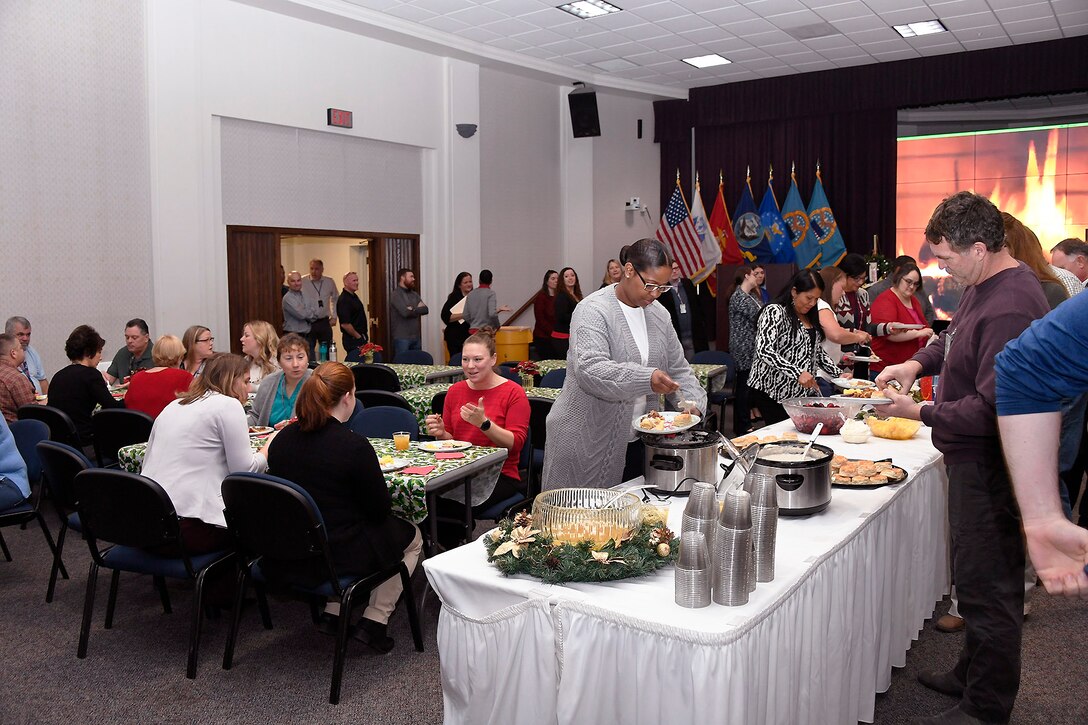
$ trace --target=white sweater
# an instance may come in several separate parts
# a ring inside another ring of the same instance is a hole
[[[141,473],[154,480],[166,490],[180,517],[198,519],[209,524],[225,527],[221,486],[223,479],[231,472],[264,472],[268,466],[265,456],[251,449],[246,415],[239,400],[216,393],[210,393],[185,406],[176,400],[170,403],[157,418],[151,433]]]

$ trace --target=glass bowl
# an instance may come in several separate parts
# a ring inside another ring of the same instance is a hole
[[[639,529],[642,502],[638,496],[632,493],[617,494],[616,490],[591,488],[563,488],[544,492],[536,497],[532,508],[533,526],[558,543],[576,544],[585,541],[591,541],[595,547],[601,547],[610,540],[626,539]]]
[[[865,404],[864,399],[857,402],[848,402],[837,399],[813,396],[813,397],[792,398],[782,401],[783,406],[798,431],[802,433],[811,433],[818,422],[823,422],[822,435],[833,435],[838,434],[846,420],[853,418]]]

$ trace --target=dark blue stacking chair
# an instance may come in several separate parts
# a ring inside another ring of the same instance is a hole
[[[565,367],[547,372],[541,379],[538,387],[551,388],[562,388],[565,382],[566,372]]]
[[[393,369],[381,364],[360,364],[351,368],[355,381],[356,390],[383,390],[391,392],[399,392],[401,388],[399,378]]]
[[[521,385],[522,381],[519,373],[512,367],[504,363],[495,368],[495,372],[504,377]]]
[[[370,438],[391,438],[395,432],[409,431],[411,440],[418,440],[419,434],[419,423],[414,413],[399,407],[386,406],[366,407],[350,420],[350,429],[354,432]]]
[[[243,473],[230,475],[224,481],[222,487],[227,522],[242,557],[232,619],[224,652],[223,669],[231,669],[243,602],[250,579],[254,582],[264,628],[271,629],[272,625],[264,585],[266,579],[261,568],[262,557],[293,564],[314,572],[323,581],[316,585],[284,583],[295,593],[311,602],[335,597],[341,603],[329,702],[338,704],[349,635],[349,624],[353,607],[368,601],[370,592],[392,577],[400,575],[403,586],[401,601],[407,610],[415,647],[421,653],[424,649],[416,604],[408,570],[402,562],[371,574],[337,576],[328,543],[322,515],[309,493],[293,482],[267,475]]]
[[[11,526],[21,526],[32,521],[37,521],[54,556],[57,551],[54,541],[40,510],[42,494],[42,469],[36,446],[40,442],[49,438],[50,428],[43,421],[24,419],[11,423],[9,427],[19,452],[26,465],[31,492],[30,498],[10,508],[0,511],[0,548],[6,560],[10,562],[12,558],[2,533],[3,528]]]
[[[125,446],[148,441],[155,420],[143,411],[122,408],[101,410],[92,416],[93,444],[98,467],[118,467],[117,455],[119,449]]]
[[[84,470],[92,469],[93,465],[82,452],[68,445],[52,441],[43,441],[38,443],[37,448],[53,505],[60,519],[60,528],[45,601],[49,604],[53,599],[58,572],[66,579],[70,578],[64,567],[62,557],[67,530],[71,529],[78,533],[82,533],[82,525],[76,509],[74,486],[74,477]]]
[[[362,404],[364,408],[370,408],[380,406],[389,406],[402,408],[410,412],[414,412],[412,407],[405,398],[398,393],[381,390],[356,390],[356,399]]]
[[[77,655],[81,659],[86,657],[98,570],[104,567],[113,571],[104,628],[111,629],[120,575],[124,571],[157,577],[195,581],[186,676],[195,680],[204,607],[203,596],[206,577],[212,569],[231,563],[235,557],[233,549],[192,556],[185,554],[178,517],[168,494],[153,480],[136,474],[110,469],[92,469],[78,473],[74,480],[77,508],[92,558],[88,573],[87,589]],[[149,549],[177,549],[178,556],[167,556],[151,553]],[[164,608],[168,609],[168,600],[164,599]]]
[[[393,361],[394,363],[405,364],[434,365],[433,355],[423,350],[407,350],[398,354]]]

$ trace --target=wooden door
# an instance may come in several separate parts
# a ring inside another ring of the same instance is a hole
[[[370,339],[382,346],[385,351],[383,359],[391,362],[393,353],[389,322],[391,315],[389,304],[390,293],[398,284],[397,271],[403,268],[411,269],[417,276],[417,288],[430,308],[433,304],[419,287],[419,237],[406,237],[372,236],[369,249],[370,320],[371,327]]]
[[[253,230],[227,226],[227,260],[229,316],[230,331],[217,331],[219,339],[229,338],[231,352],[241,353],[240,338],[243,325],[249,320],[265,320],[272,324],[277,331],[282,331],[283,318],[280,274],[280,241],[278,232],[265,230]]]

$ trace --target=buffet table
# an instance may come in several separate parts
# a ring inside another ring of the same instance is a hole
[[[905,483],[866,490],[834,489],[830,507],[820,514],[779,520],[775,581],[759,584],[745,606],[684,609],[674,605],[672,567],[647,577],[604,584],[547,585],[524,576],[504,577],[489,563],[481,540],[423,562],[429,580],[443,603],[438,630],[446,723],[648,723],[677,722],[831,724],[873,720],[875,694],[889,688],[892,667],[905,665],[905,654],[949,585],[945,472],[925,427],[909,442],[874,438],[864,445],[847,445],[836,435],[819,441],[852,458],[891,458],[910,473]],[[670,506],[670,527],[679,534],[684,498]],[[787,421],[760,431],[761,435],[794,428]]]

